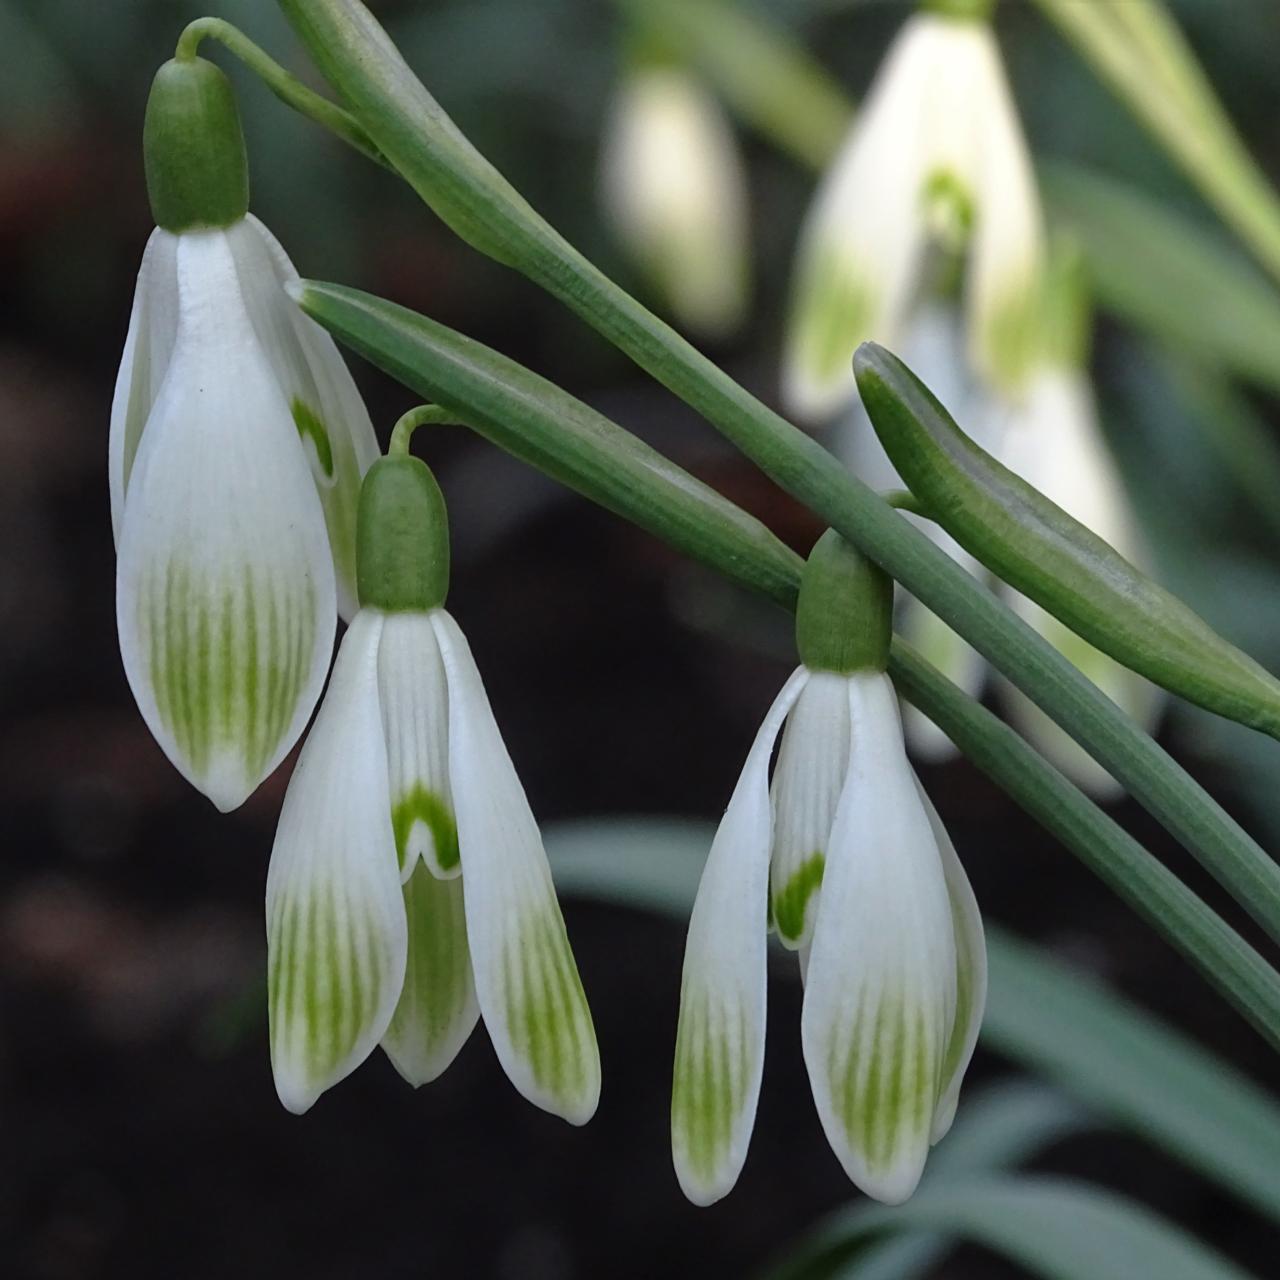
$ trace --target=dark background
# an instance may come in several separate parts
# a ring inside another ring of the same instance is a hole
[[[413,1094],[379,1054],[299,1120],[280,1109],[270,1080],[263,1001],[263,878],[288,764],[237,813],[221,817],[166,764],[135,711],[118,662],[105,462],[109,403],[140,253],[150,229],[138,139],[148,79],[197,7],[159,0],[0,0],[0,1031],[0,1275],[28,1280],[115,1277],[469,1277],[520,1280],[748,1275],[852,1191],[821,1138],[799,1055],[799,988],[779,964],[759,1124],[744,1177],[730,1199],[705,1212],[684,1203],[670,1168],[666,1121],[683,930],[672,922],[574,900],[565,912],[599,1031],[606,1083],[597,1119],[577,1131],[523,1103],[503,1079],[481,1030],[443,1079]],[[786,620],[478,442],[444,428],[417,438],[449,496],[456,556],[451,608],[466,629],[535,810],[544,821],[621,812],[716,817],[728,796],[753,732],[791,662]],[[403,187],[286,110],[209,45],[240,86],[259,213],[304,272],[380,291],[503,350],[590,401],[753,510],[802,551],[820,530],[683,408],[527,283],[464,248]],[[537,207],[611,273],[642,290],[604,231],[594,189],[599,125],[615,70],[619,20],[602,0],[405,0],[376,6],[443,104]],[[1204,430],[1146,341],[1103,319],[1095,362],[1108,423],[1170,583],[1261,659],[1280,667],[1276,538],[1205,459]],[[1261,1043],[1156,936],[962,761],[924,773],[989,916],[1112,982],[1264,1082],[1275,1075]],[[1193,194],[1032,9],[1007,3],[999,22],[1035,148],[1130,179],[1196,218],[1212,221]],[[1071,1139],[1036,1163],[1124,1189],[1266,1275],[1275,1251],[1262,1222],[1137,1140],[1114,1134]],[[1280,9],[1265,0],[1176,4],[1235,119],[1273,177],[1280,166]],[[758,291],[750,330],[713,355],[771,401],[790,251],[812,178],[749,136]],[[1161,741],[1262,837],[1280,829],[1275,746],[1182,710],[1167,717]],[[860,93],[902,8],[790,1],[771,8]],[[292,66],[302,59],[274,5],[232,0],[215,7]],[[1117,816],[1218,906],[1215,891],[1142,813],[1122,803]],[[410,395],[367,367],[355,369],[383,438]],[[999,1277],[1016,1272],[973,1249],[943,1264],[939,1277]],[[1012,1070],[980,1051],[973,1080]]]

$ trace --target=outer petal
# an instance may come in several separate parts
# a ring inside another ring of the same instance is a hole
[[[403,992],[381,1044],[399,1073],[415,1088],[435,1079],[449,1066],[473,1030],[479,1016],[468,949],[464,913],[462,880],[439,881],[425,866],[418,865],[402,888],[408,925],[408,955]]]
[[[763,1067],[766,1006],[766,912],[772,820],[768,783],[769,762],[782,722],[811,677],[803,666],[789,679],[764,720],[715,837],[702,877],[690,922],[684,960],[672,1095],[672,1141],[675,1170],[685,1195],[697,1205],[709,1205],[728,1193],[741,1171],[754,1122]]]
[[[938,73],[936,20],[926,16],[909,19],[892,47],[847,140],[822,183],[803,228],[798,249],[783,375],[783,397],[796,415],[816,419],[831,415],[857,394],[851,370],[851,356],[859,343],[871,337],[894,344],[896,330],[917,285],[926,241],[924,186],[933,162],[926,126],[932,82]]]
[[[837,813],[809,961],[802,1017],[803,1050],[819,1114],[827,1137],[850,1178],[867,1193],[887,1203],[899,1203],[913,1192],[924,1166],[956,1002],[955,947],[947,889],[937,843],[904,753],[894,693],[887,676],[852,676],[849,685],[853,745],[849,775]]]
[[[973,363],[992,384],[1011,392],[1022,388],[1036,351],[1036,334],[1044,249],[1043,216],[1031,161],[993,33],[986,24],[971,24],[980,50],[982,69],[973,86],[972,108],[975,113],[980,149],[979,170],[975,177],[977,217],[971,253],[967,303],[971,318]]]
[[[389,1027],[406,975],[407,929],[387,800],[387,770],[377,689],[377,651],[382,615],[362,610],[344,638],[325,700],[286,793],[267,878],[268,991],[272,1067],[280,1100],[291,1112],[304,1113],[322,1092],[345,1077],[368,1056]]]
[[[277,240],[252,214],[230,233],[243,289],[256,329],[285,392],[298,433],[312,465],[325,514],[337,578],[339,612],[349,621],[357,607],[355,580],[356,521],[360,482],[380,453],[368,412],[330,335],[301,312],[285,292],[284,286],[299,277]]]
[[[407,882],[420,858],[424,859],[434,876],[450,879],[460,873],[457,830],[448,777],[448,697],[444,668],[434,630],[427,613],[390,614],[385,621],[379,655],[379,685],[389,764],[391,813],[402,877]]]
[[[718,102],[692,75],[674,66],[642,68],[627,78],[619,93],[604,144],[602,180],[604,200],[623,242],[662,289],[680,321],[701,332],[719,336],[731,331],[743,320],[748,292],[747,196],[745,174],[731,126]]]
[[[333,575],[322,514],[277,383],[255,338],[242,302],[225,232],[201,232],[177,238],[180,317],[174,352],[131,470],[121,529],[117,575],[117,620],[125,669],[143,717],[174,765],[223,811],[238,806],[291,749],[316,704],[331,651],[334,622]]]
[[[803,948],[809,942],[834,818],[848,768],[850,742],[847,679],[829,672],[813,672],[800,694],[784,728],[773,783],[774,836],[770,866],[770,891],[773,923],[781,943],[791,949]]]
[[[466,924],[480,1009],[501,1064],[517,1089],[534,1104],[583,1125],[596,1110],[600,1086],[600,1063],[594,1028],[555,893],[540,833],[495,721],[466,640],[452,618],[442,608],[431,613],[448,683],[450,780],[456,814],[465,888]]]
[[[941,1082],[930,1143],[937,1143],[949,1131],[955,1116],[961,1085],[976,1046],[985,1009],[988,980],[987,954],[982,920],[976,899],[949,835],[919,780],[915,778],[916,791],[930,822],[941,859],[949,897],[956,950],[956,1007],[943,1063]]]
[[[113,395],[109,440],[109,478],[113,535],[118,545],[126,488],[144,428],[159,391],[171,357],[178,327],[177,236],[157,227],[148,241],[140,268],[126,341]]]

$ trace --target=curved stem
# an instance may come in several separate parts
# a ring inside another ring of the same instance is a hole
[[[411,438],[416,428],[426,425],[461,425],[456,415],[434,404],[424,404],[406,411],[397,421],[393,428],[387,452],[389,457],[409,455]]]
[[[216,40],[260,78],[269,90],[285,104],[325,128],[368,158],[389,169],[389,162],[363,129],[346,110],[312,90],[290,73],[241,31],[227,21],[213,17],[203,17],[190,22],[181,33],[175,48],[175,60],[186,61],[196,58],[200,43],[206,38]]]

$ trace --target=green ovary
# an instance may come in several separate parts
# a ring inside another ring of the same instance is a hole
[[[459,850],[456,824],[451,810],[443,799],[420,783],[416,783],[393,803],[391,816],[399,863],[403,870],[405,864],[409,840],[416,823],[422,822],[429,831],[434,845],[436,863],[442,871],[450,871],[459,865]]]
[[[715,1179],[730,1151],[735,1125],[744,1105],[751,1072],[745,1011],[735,1002],[732,1008],[720,1007],[714,992],[693,990],[682,997],[676,1049],[672,1099],[672,1127],[674,1144],[682,1151],[689,1170],[704,1183]]]
[[[204,773],[217,753],[234,753],[248,778],[260,775],[289,728],[311,668],[314,642],[314,598],[312,585],[305,580],[283,591],[246,565],[241,578],[212,583],[184,565],[173,563],[148,578],[139,596],[139,625],[147,647],[149,673],[160,719],[195,772]]]
[[[808,902],[821,885],[826,859],[821,851],[816,851],[803,860],[782,886],[776,887],[771,896],[773,918],[779,937],[788,942],[799,943],[804,935]]]
[[[554,901],[515,929],[506,944],[504,956],[507,1021],[514,1049],[529,1064],[537,1086],[561,1101],[579,1099],[594,1090],[598,1058],[594,1027],[560,913]]]
[[[924,1009],[897,992],[885,990],[873,1006],[864,996],[853,1021],[854,1035],[842,1046],[833,1042],[827,1061],[832,1102],[852,1148],[858,1152],[872,1173],[890,1170],[904,1152],[926,1140],[931,1126],[938,1081],[937,1055]],[[867,1016],[875,1020],[870,1038],[859,1034],[858,1023]]]

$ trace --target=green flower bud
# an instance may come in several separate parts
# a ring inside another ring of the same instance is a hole
[[[246,215],[249,195],[247,159],[240,121],[230,81],[215,65],[201,58],[171,59],[158,69],[148,100],[144,124],[144,156],[148,193],[156,225],[173,233],[230,226]]]
[[[449,540],[446,508],[441,490],[427,465],[415,458],[402,454],[382,458],[371,467],[364,480],[360,496],[357,533],[357,584],[360,604],[389,612],[429,611],[443,605],[449,586]]]
[[[893,583],[884,572],[831,529],[814,544],[802,576],[796,614],[796,639],[800,659],[807,669],[847,674],[859,671],[883,671],[886,667],[892,634]]]

